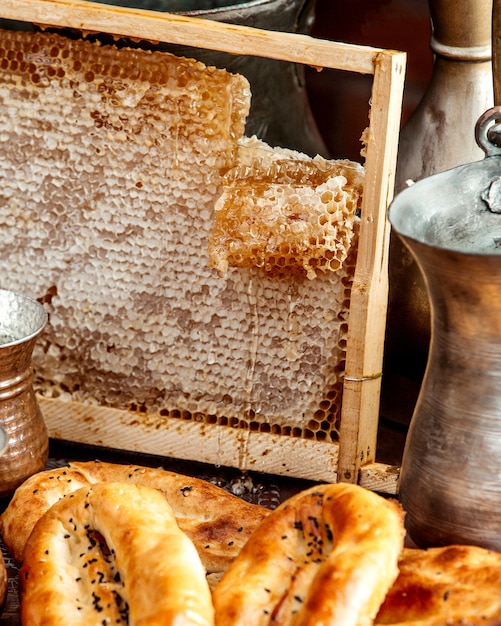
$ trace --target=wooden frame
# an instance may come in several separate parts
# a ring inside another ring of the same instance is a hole
[[[322,68],[338,69],[373,76],[372,96],[369,108],[369,123],[366,141],[365,181],[357,265],[352,289],[339,445],[260,433],[246,432],[215,426],[212,440],[220,443],[220,437],[225,437],[224,453],[205,436],[203,450],[197,460],[285,475],[294,475],[314,480],[357,482],[378,490],[392,492],[396,491],[396,472],[375,462],[388,286],[389,224],[385,216],[393,193],[406,57],[402,52],[321,40],[305,35],[275,32],[178,15],[106,5],[78,0],[1,0],[0,18],[23,21],[45,26],[66,27],[154,41],[185,45],[243,55],[260,56]],[[186,449],[186,434],[197,438],[200,424],[182,422],[165,434],[155,433],[155,450],[151,449],[147,432],[141,431],[134,416],[123,416],[123,412],[105,408],[85,407],[72,403],[41,399],[42,408],[51,437],[113,447],[117,429],[129,429],[136,450],[154,453],[161,447],[166,457],[190,458]],[[297,474],[294,466],[302,466],[304,470]],[[273,447],[273,455],[262,452]]]

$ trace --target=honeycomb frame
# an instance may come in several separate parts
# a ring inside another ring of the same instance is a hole
[[[213,423],[167,416],[164,426],[157,421],[138,420],[137,411],[129,412],[102,406],[87,406],[77,402],[40,399],[51,437],[109,447],[115,447],[168,456],[316,480],[362,482],[370,473],[372,481],[377,466],[374,462],[376,445],[387,292],[387,262],[389,229],[385,211],[392,197],[406,56],[399,52],[317,40],[309,36],[265,31],[196,19],[69,0],[16,0],[4,3],[0,9],[0,17],[50,26],[74,28],[120,36],[202,47],[238,54],[255,54],[256,48],[261,56],[311,65],[373,75],[373,84],[366,141],[365,180],[357,257],[350,297],[350,313],[346,331],[346,350],[339,441],[319,441],[314,437],[297,437],[294,433],[268,432],[253,428],[236,428],[232,421]]]

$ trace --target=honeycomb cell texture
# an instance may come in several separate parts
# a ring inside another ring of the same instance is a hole
[[[209,241],[216,231],[215,207],[228,190],[228,181],[247,166],[242,151],[250,146],[244,135],[251,94],[245,78],[164,53],[100,45],[83,39],[68,39],[58,34],[0,31],[0,245],[1,287],[22,292],[42,301],[51,317],[34,353],[37,391],[45,396],[136,411],[138,420],[161,427],[168,419],[190,420],[292,436],[332,440],[338,437],[350,293],[356,258],[357,224],[350,208],[341,207],[340,248],[328,261],[337,271],[316,271],[313,280],[295,267],[295,244],[282,240],[282,255],[272,254],[275,264],[293,268],[277,275],[254,263],[239,267],[237,250],[223,275],[209,261]],[[294,156],[294,186],[303,166],[305,183],[296,194],[310,197],[307,180],[315,177],[314,193],[324,184],[321,202],[326,214],[342,199],[349,176],[344,171],[333,177],[316,176],[320,166]],[[276,159],[280,185],[272,191],[281,203],[286,201],[288,173]],[[326,216],[311,224],[310,248],[325,245],[319,240]],[[258,177],[244,184],[261,189]]]
[[[224,275],[229,267],[260,267],[270,275],[301,273],[312,279],[320,272],[339,270],[348,255],[354,234],[357,212],[360,207],[363,184],[363,171],[360,165],[346,160],[327,160],[319,156],[314,159],[290,150],[282,149],[270,150],[267,145],[254,137],[241,141],[238,164],[223,177],[223,192],[216,205],[214,230],[209,240],[209,257],[211,266],[216,268]]]

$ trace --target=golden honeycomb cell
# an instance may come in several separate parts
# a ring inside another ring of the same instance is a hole
[[[224,190],[215,207],[215,224],[209,240],[209,263],[224,275],[230,267],[261,267],[270,275],[301,273],[312,279],[316,277],[318,272],[338,271],[347,256],[353,239],[357,211],[360,207],[363,184],[363,171],[360,165],[349,161],[329,161],[318,156],[313,159],[291,150],[277,150],[270,152],[267,146],[254,137],[240,142],[240,162],[223,177]]]

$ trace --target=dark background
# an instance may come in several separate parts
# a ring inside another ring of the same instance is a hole
[[[407,67],[402,116],[403,124],[416,107],[430,80],[433,62],[433,58],[429,45],[431,33],[431,25],[428,0],[317,0],[315,24],[312,33],[316,37],[337,41],[403,51],[407,53]],[[348,72],[329,70],[318,72],[308,69],[306,75],[311,107],[322,135],[333,158],[349,158],[360,161],[360,135],[368,123],[368,103],[372,78]]]

